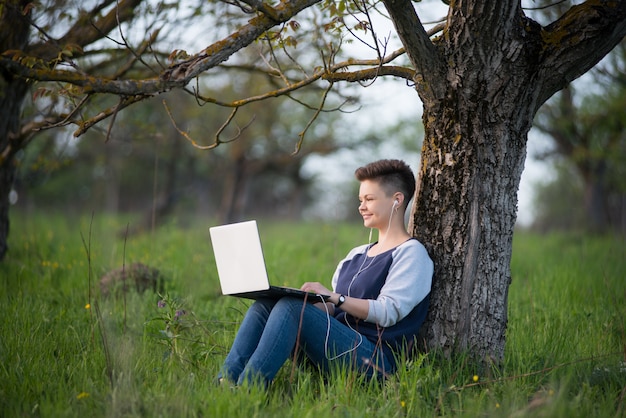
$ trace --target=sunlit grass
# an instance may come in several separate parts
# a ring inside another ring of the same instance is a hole
[[[349,373],[338,373],[327,381],[315,372],[294,367],[290,360],[280,372],[270,391],[238,390],[216,385],[214,379],[249,301],[221,296],[208,233],[211,220],[185,219],[185,227],[175,220],[154,231],[135,236],[124,234],[133,217],[83,216],[72,220],[53,213],[34,217],[13,216],[9,257],[0,266],[0,312],[4,321],[0,331],[0,406],[3,416],[293,416],[314,417],[322,415],[353,417],[372,416],[619,417],[625,413],[626,364],[624,359],[626,311],[626,271],[624,241],[616,238],[566,235],[538,236],[520,232],[515,236],[509,304],[509,320],[505,363],[501,369],[480,370],[463,356],[448,360],[430,352],[412,360],[393,377],[380,385],[367,382]],[[296,286],[305,281],[317,280],[328,283],[338,260],[355,244],[366,241],[368,232],[358,225],[304,224],[259,222],[269,273],[275,283]],[[103,272],[139,261],[159,269],[166,280],[164,294],[128,292],[117,298],[99,298],[98,281]],[[177,337],[166,337],[168,328],[182,330]]]

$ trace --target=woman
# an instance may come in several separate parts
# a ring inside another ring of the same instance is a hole
[[[304,303],[301,299],[286,297],[276,300],[256,300],[246,314],[230,351],[218,376],[219,382],[228,381],[238,384],[254,382],[267,386],[297,346],[313,364],[326,371],[336,364],[354,369],[371,377],[383,377],[395,371],[397,355],[404,349],[411,347],[427,312],[433,271],[433,264],[422,244],[408,234],[404,224],[404,213],[415,188],[414,174],[404,162],[397,160],[379,160],[356,170],[355,175],[360,182],[359,197],[359,212],[363,218],[364,226],[378,231],[379,241],[354,248],[338,265],[332,279],[332,292],[319,282],[307,282],[302,285],[301,290],[329,296],[326,303]]]

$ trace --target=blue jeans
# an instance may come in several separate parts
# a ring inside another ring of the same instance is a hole
[[[238,384],[249,383],[259,383],[266,386],[271,382],[283,364],[294,352],[296,344],[312,363],[324,371],[329,371],[331,366],[336,364],[364,373],[370,377],[380,377],[392,372],[392,363],[386,357],[381,348],[343,323],[328,315],[326,311],[296,298],[284,297],[278,300],[261,299],[254,302],[245,315],[231,349],[217,378],[225,378]]]

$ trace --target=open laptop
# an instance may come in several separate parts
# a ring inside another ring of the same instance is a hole
[[[270,286],[256,221],[252,220],[244,222],[218,226],[209,228],[220,283],[223,294],[252,299],[265,298],[280,298],[286,296],[293,296],[305,299],[312,304],[328,297],[313,293],[309,293],[295,288]]]

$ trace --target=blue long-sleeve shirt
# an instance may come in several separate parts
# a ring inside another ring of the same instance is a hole
[[[370,245],[364,245],[354,248],[338,265],[332,280],[333,291],[344,295],[368,300],[369,304],[368,316],[364,321],[360,321],[338,308],[335,312],[335,317],[341,321],[348,324],[373,342],[386,342],[382,346],[387,353],[396,352],[414,339],[425,318],[428,308],[433,272],[433,263],[423,245],[415,239],[410,239],[400,245],[373,257],[366,256]]]

